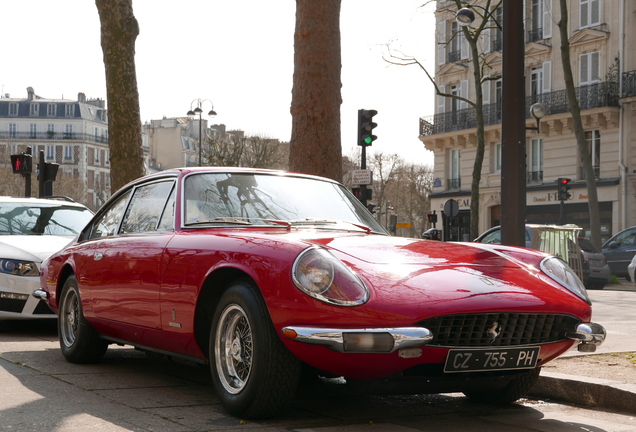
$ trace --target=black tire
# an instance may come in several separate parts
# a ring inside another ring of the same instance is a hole
[[[291,401],[297,390],[301,369],[300,361],[289,352],[275,332],[264,302],[252,281],[240,279],[231,283],[220,299],[213,317],[210,334],[209,353],[211,372],[214,386],[224,408],[232,415],[248,419],[261,419],[275,416]]]
[[[98,333],[88,322],[84,317],[76,277],[72,274],[66,280],[62,289],[59,305],[58,320],[58,331],[61,351],[68,362],[81,364],[98,362],[103,357],[107,349],[108,344],[105,340],[101,339]]]
[[[605,283],[599,282],[597,283],[589,283],[587,287],[585,288],[592,290],[600,290],[604,289]]]
[[[495,404],[507,404],[512,403],[527,394],[539,377],[541,368],[536,368],[520,374],[503,388],[499,390],[485,390],[467,391],[463,392],[468,398],[476,402]]]

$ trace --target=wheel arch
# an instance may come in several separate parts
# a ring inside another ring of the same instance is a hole
[[[199,293],[195,310],[195,319],[194,326],[195,338],[202,352],[208,353],[209,338],[212,320],[215,308],[221,296],[231,282],[238,279],[247,279],[257,285],[253,278],[244,271],[234,267],[224,267],[212,272],[205,280]]]

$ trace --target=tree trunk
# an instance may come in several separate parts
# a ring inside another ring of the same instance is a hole
[[[581,154],[587,187],[589,212],[590,218],[591,240],[596,247],[601,248],[600,215],[595,175],[592,165],[590,151],[588,147],[581,118],[581,110],[576,95],[570,57],[570,47],[568,35],[568,19],[567,0],[559,0],[561,16],[560,20],[558,24],[561,40],[561,55],[569,106],[573,121],[574,130],[580,154]]]
[[[290,145],[290,170],[327,177],[338,181],[342,181],[342,155],[340,131],[341,79],[341,57],[339,19],[341,0],[296,0],[296,25],[294,39],[294,69],[291,110],[292,118],[292,129]]]
[[[135,40],[139,33],[139,27],[132,8],[132,0],[95,0],[101,23],[101,41],[106,77],[110,158],[111,191],[115,191],[127,183],[145,174],[142,144],[142,131],[134,57],[135,53]]]

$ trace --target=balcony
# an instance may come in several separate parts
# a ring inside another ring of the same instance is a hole
[[[86,141],[98,143],[108,144],[108,138],[106,137],[88,134],[64,132],[54,132],[50,131],[44,132],[12,132],[0,131],[0,139],[9,139],[29,141],[34,140],[40,141],[47,140],[73,140]]]
[[[528,32],[527,43],[534,42],[536,42],[544,39],[543,36],[543,28],[535,28],[537,29],[529,30]]]
[[[453,50],[455,51],[450,51],[448,54],[448,63],[451,63],[460,61],[461,57],[461,50]]]
[[[447,179],[447,190],[460,190],[461,188],[461,178],[450,178],[452,179]]]
[[[476,115],[474,107],[452,112],[441,113],[427,118],[420,118],[420,136],[427,136],[468,129],[476,128]],[[587,110],[602,107],[619,107],[618,83],[610,82],[603,82],[579,87],[575,89],[581,110]],[[526,97],[525,105],[526,118],[531,119],[530,106],[535,103],[540,102],[546,106],[547,115],[559,114],[569,112],[569,108],[566,90],[560,90],[554,92],[533,96]],[[483,105],[484,122],[485,126],[500,124],[502,109],[505,108],[505,102]],[[633,84],[636,79],[636,75],[632,74],[630,79],[632,80],[632,92],[634,92]]]
[[[581,180],[585,180],[586,178],[585,168],[581,165],[579,168],[579,177]],[[597,181],[600,177],[600,167],[598,166],[593,166],[594,176]]]
[[[527,182],[528,184],[535,183],[542,183],[543,181],[543,172],[542,170],[540,171],[531,171],[527,173]]]

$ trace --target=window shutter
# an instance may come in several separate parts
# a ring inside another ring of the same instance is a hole
[[[485,54],[487,54],[491,52],[492,36],[493,29],[491,28],[485,28],[482,33],[482,49],[481,51]],[[490,25],[496,25],[491,21]]]
[[[543,63],[543,86],[542,93],[550,93],[551,91],[551,61],[548,61]]]
[[[437,95],[437,114],[441,114],[446,112],[446,97],[439,95]],[[439,88],[440,92],[445,93],[446,91],[446,86],[444,85],[440,85]]]
[[[590,0],[589,15],[589,25],[593,25],[600,24],[601,20],[600,0]]]
[[[484,105],[490,104],[491,90],[491,82],[490,80],[486,80],[482,82],[483,106]],[[484,77],[488,79],[488,76]]]
[[[438,48],[437,52],[438,58],[438,64],[441,65],[446,64],[446,21],[439,21],[438,24],[438,30],[437,34]]]
[[[584,28],[589,26],[589,0],[580,0],[580,28]]]
[[[543,21],[542,25],[543,31],[543,39],[552,38],[552,0],[544,0],[543,9]]]
[[[460,86],[460,96],[464,98],[468,98],[469,90],[469,81],[467,80],[462,80]],[[459,107],[460,109],[464,109],[468,108],[469,104],[461,100]]]
[[[459,32],[460,36],[460,55],[462,60],[467,59],[469,58],[469,54],[470,50],[468,42],[464,34],[464,31],[460,28]]]
[[[600,82],[600,52],[596,51],[589,54],[590,58],[590,82]]]
[[[584,85],[588,84],[589,80],[589,75],[588,58],[589,54],[581,54],[580,57],[579,85]]]

